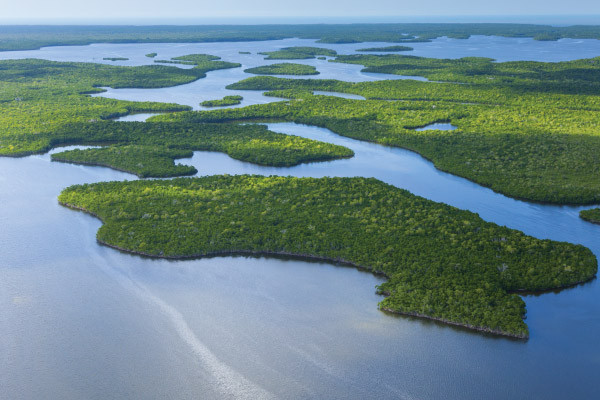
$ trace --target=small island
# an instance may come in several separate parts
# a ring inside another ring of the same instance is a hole
[[[380,47],[375,47],[358,49],[355,51],[360,52],[394,52],[411,51],[415,49],[411,47],[398,45],[394,46]]]
[[[579,212],[579,214],[580,218],[593,223],[600,224],[600,208],[592,208],[594,209],[583,210]]]
[[[89,124],[71,124],[57,133],[57,139],[51,139],[51,145],[109,143],[107,147],[65,151],[53,154],[51,160],[79,164],[105,166],[118,170],[133,173],[140,177],[168,177],[193,174],[197,171],[191,166],[175,164],[175,159],[191,157],[193,151],[217,151],[225,153],[236,159],[261,165],[284,167],[293,166],[301,163],[323,161],[352,157],[353,151],[345,147],[291,135],[269,131],[266,126],[254,124],[206,124],[139,122],[97,122]]]
[[[149,58],[153,58],[157,56],[157,53],[155,52],[151,53],[149,53],[145,55],[145,56]]]
[[[226,96],[221,99],[217,100],[207,100],[200,103],[201,106],[206,107],[219,107],[236,105],[240,104],[243,99],[243,96],[237,95],[229,95],[231,96]]]
[[[129,58],[119,57],[106,57],[102,59],[104,60],[111,61],[125,61],[129,60]]]
[[[299,46],[297,47],[289,47],[283,48],[279,50],[270,52],[263,52],[259,53],[259,54],[268,56],[264,59],[270,60],[270,59],[274,60],[295,59],[313,59],[317,56],[330,56],[332,57],[337,55],[336,51],[331,49],[315,47],[305,47]]]
[[[318,75],[319,71],[313,66],[309,65],[294,63],[279,63],[277,64],[273,64],[251,68],[244,70],[244,72],[249,73],[255,74],[274,75]]]

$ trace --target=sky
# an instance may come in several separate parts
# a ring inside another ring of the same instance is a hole
[[[496,1],[472,0],[317,0],[153,0],[0,0],[0,21],[67,21],[71,20],[88,21],[129,21],[134,22],[148,20],[171,22],[179,20],[189,23],[202,22],[213,19],[223,22],[243,18],[264,22],[270,18],[279,17],[293,18],[303,22],[326,22],[327,17],[335,17],[352,22],[378,17],[383,22],[407,22],[411,16],[420,16],[419,21],[428,18],[437,21],[446,19],[455,21],[457,16],[462,16],[466,23],[484,16],[494,19],[529,22],[533,18],[516,16],[552,16],[558,20],[563,16],[576,16],[586,23],[600,23],[600,0],[502,0]]]

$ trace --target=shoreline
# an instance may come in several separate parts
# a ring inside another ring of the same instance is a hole
[[[413,312],[404,312],[383,307],[379,307],[380,310],[390,313],[398,315],[408,316],[420,318],[440,322],[444,324],[455,326],[467,329],[474,331],[481,332],[494,335],[527,341],[529,338],[529,334],[522,335],[496,330],[490,328],[477,326],[464,323],[461,323],[449,320],[439,317],[435,317],[424,314]]]
[[[225,256],[276,256],[291,257],[299,260],[325,262],[352,267],[365,272],[369,272],[374,275],[389,278],[383,271],[376,270],[344,259],[337,259],[307,254],[303,254],[280,251],[231,250],[200,253],[189,255],[169,255],[155,254],[124,248],[120,246],[109,243],[96,237],[97,242],[102,245],[115,249],[124,253],[156,259],[177,260],[187,260]],[[457,322],[442,318],[414,312],[404,312],[383,307],[378,307],[381,311],[388,312],[393,314],[420,318],[439,322],[448,325],[463,328],[472,331],[480,332],[514,339],[525,340],[529,340],[529,334],[523,335],[493,329],[486,327]],[[564,288],[573,287],[592,280],[597,276],[595,275],[586,280],[577,282],[556,288],[542,289],[535,291],[521,292],[522,295],[543,293],[548,291],[566,289]],[[59,200],[58,203],[64,207],[83,212],[92,216],[98,219],[104,224],[104,220],[95,213],[84,208],[68,203],[63,202]],[[519,294],[519,290],[507,291],[507,293]],[[387,297],[390,293],[382,292],[377,293]]]
[[[89,166],[102,167],[109,168],[121,172],[130,174],[137,177],[141,179],[156,178],[169,178],[191,176],[199,173],[194,167],[194,171],[186,174],[169,175],[159,176],[146,176],[140,175],[132,171],[127,170],[113,166],[108,164],[84,161],[73,161],[65,159],[60,158],[56,158],[51,156],[51,161],[55,162],[59,162],[68,164]],[[191,157],[185,157],[188,158],[193,158]]]

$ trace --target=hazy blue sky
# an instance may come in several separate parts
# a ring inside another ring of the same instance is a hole
[[[133,19],[158,18],[171,19],[175,18],[248,17],[274,17],[281,16],[298,17],[315,16],[330,17],[411,16],[415,15],[440,16],[475,15],[600,15],[600,0],[502,0],[496,1],[472,0],[304,0],[129,0],[2,0],[0,19],[28,19],[54,18],[65,19],[109,19],[120,18]]]

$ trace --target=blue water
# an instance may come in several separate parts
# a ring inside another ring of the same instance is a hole
[[[105,168],[51,162],[48,154],[17,159],[0,158],[0,302],[3,308],[0,319],[0,398],[15,399],[48,398],[74,399],[139,398],[251,398],[530,399],[598,398],[600,361],[600,287],[597,280],[561,292],[525,297],[531,338],[526,342],[488,336],[418,319],[392,316],[378,311],[374,288],[381,278],[350,268],[320,263],[268,258],[225,257],[187,261],[153,260],[125,254],[96,244],[94,236],[101,222],[89,215],[60,207],[55,200],[62,189],[72,184],[137,178]],[[192,158],[179,161],[197,167],[199,174],[250,173],[304,176],[372,176],[430,199],[477,212],[483,218],[539,237],[584,244],[600,255],[600,227],[578,219],[579,207],[538,205],[508,198],[461,178],[440,171],[414,152],[344,138],[322,128],[286,123],[269,125],[270,129],[352,147],[356,155],[351,159],[281,168],[263,167],[234,160],[221,153],[196,152]],[[474,38],[466,41],[440,40],[424,44],[418,51],[459,56],[469,52],[497,57],[566,58],[588,57],[592,50],[600,53],[600,41],[524,43],[522,39]],[[291,40],[276,42],[200,44],[97,45],[14,53],[84,61],[110,56],[130,57],[132,63],[141,62],[143,54],[156,50],[160,57],[198,52],[223,55],[245,51],[264,51],[306,41]],[[173,88],[153,90],[110,90],[106,95],[141,100],[175,101],[196,106],[202,100],[233,93],[222,86],[240,76],[231,71],[213,71],[204,80]],[[357,79],[371,79],[354,66],[328,63]],[[241,92],[248,104],[273,100],[257,92]],[[126,119],[143,121],[148,115],[139,114]]]
[[[434,123],[423,127],[415,129],[416,131],[435,130],[453,130],[457,129],[457,127],[449,123]]]

